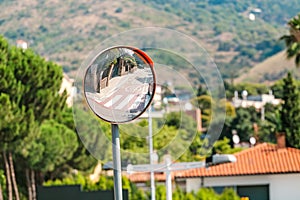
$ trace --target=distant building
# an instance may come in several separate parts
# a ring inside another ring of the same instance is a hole
[[[155,93],[153,99],[153,105],[154,109],[158,109],[158,110],[162,108],[162,86],[160,85],[156,85]]]
[[[28,43],[26,41],[22,40],[18,40],[17,39],[16,44],[17,47],[22,49],[25,50],[28,48]]]
[[[234,107],[243,107],[245,108],[254,106],[256,109],[260,109],[264,107],[265,105],[265,104],[269,103],[273,105],[279,105],[281,101],[281,99],[277,99],[270,91],[270,94],[254,95],[247,95],[247,92],[243,91],[242,94],[242,99],[239,98],[237,92],[235,92],[235,95],[233,99],[232,100]]]
[[[61,86],[59,93],[61,94],[66,90],[68,96],[67,99],[66,103],[70,108],[73,104],[73,96],[74,98],[76,88],[74,86],[74,79],[69,78],[67,74],[64,73],[63,76],[63,78]]]
[[[190,116],[195,120],[197,127],[197,131],[201,132],[204,131],[202,127],[202,124],[201,111],[199,108],[194,108],[196,109],[189,110],[185,110],[185,113]]]

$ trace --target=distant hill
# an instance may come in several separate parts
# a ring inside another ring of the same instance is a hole
[[[284,24],[300,10],[294,5],[299,5],[299,0],[251,0],[247,1],[229,0],[205,0],[201,1],[189,0],[154,0],[150,1],[140,0],[122,0],[118,1],[102,0],[68,0],[64,1],[54,0],[0,0],[1,11],[0,16],[0,32],[13,44],[19,39],[27,41],[32,49],[46,58],[62,65],[64,69],[69,75],[74,76],[76,71],[91,50],[103,40],[111,35],[134,28],[149,26],[165,27],[175,29],[197,39],[215,60],[219,67],[224,78],[238,77],[245,69],[249,69],[269,57],[283,50],[285,44],[277,41],[280,36],[288,31]]]
[[[300,69],[297,69],[295,65],[294,60],[288,60],[284,51],[270,57],[261,63],[258,64],[252,68],[244,71],[241,76],[235,79],[235,82],[239,82],[260,83],[271,84],[273,83],[277,80],[282,78],[285,77],[287,72],[289,71],[293,71],[296,75],[296,77],[300,77]]]

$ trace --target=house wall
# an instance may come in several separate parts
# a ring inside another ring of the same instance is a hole
[[[68,97],[67,98],[66,102],[69,107],[71,107],[73,103],[72,101],[73,97],[74,93],[73,95],[75,88],[74,89],[73,84],[74,80],[69,78],[66,74],[64,74],[61,86],[59,93],[60,94],[64,92],[65,89],[67,92]]]
[[[264,175],[242,176],[220,177],[191,178],[186,179],[186,192],[197,191],[201,186],[205,187],[226,186],[234,186],[265,185],[269,185],[269,194],[270,200],[280,200],[284,199],[293,200],[300,200],[300,174],[280,174],[278,175]]]

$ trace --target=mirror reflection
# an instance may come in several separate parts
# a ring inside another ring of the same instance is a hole
[[[138,49],[131,47],[114,47],[104,51],[97,55],[87,69],[85,74],[84,85],[85,96],[89,106],[97,116],[106,121],[113,123],[121,123],[130,121],[138,117],[146,110],[152,99],[155,91],[155,76],[153,68],[153,63],[150,57],[144,52]]]

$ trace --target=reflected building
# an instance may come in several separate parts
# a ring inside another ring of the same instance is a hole
[[[107,63],[104,64],[109,66],[105,67],[99,67],[99,64],[94,64],[90,66],[86,75],[86,80],[88,81],[85,86],[86,91],[100,93],[101,89],[108,87],[110,82],[113,78],[123,76],[136,71],[138,67],[138,63],[135,57],[127,53],[118,57],[117,57],[107,64]],[[140,67],[143,64],[139,63]]]

